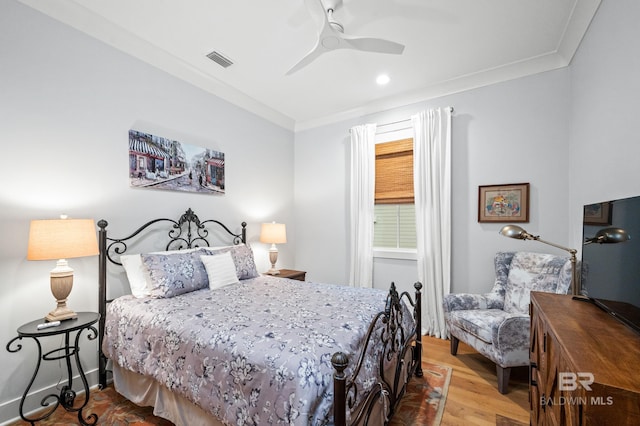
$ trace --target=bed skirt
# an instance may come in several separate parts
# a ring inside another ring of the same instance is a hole
[[[168,420],[179,426],[221,426],[224,424],[185,398],[172,392],[152,378],[143,376],[139,374],[122,368],[113,364],[113,380],[116,391],[139,406],[152,406],[154,415]]]
[[[153,415],[170,421],[177,426],[224,426],[223,423],[185,398],[172,392],[152,378],[141,375],[113,364],[112,369],[114,386],[117,392],[135,404],[145,407],[153,407]],[[369,423],[374,424],[385,424],[382,412],[383,405],[382,401],[372,411]]]

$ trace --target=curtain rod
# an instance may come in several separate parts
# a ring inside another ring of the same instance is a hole
[[[408,119],[404,119],[392,122],[381,124],[377,124],[376,126],[377,128],[387,126],[403,123],[412,121],[411,120],[411,118],[406,118]],[[446,107],[450,109],[451,113],[454,113],[454,108],[452,107]],[[388,133],[389,131],[385,132],[376,132],[376,134],[384,133]],[[349,129],[349,132],[351,132],[351,129]],[[405,130],[403,129],[397,129],[400,130]]]
[[[407,118],[407,119],[400,120],[392,122],[380,124],[376,126],[378,127],[388,126],[391,125],[398,124],[411,121],[411,118]],[[445,108],[449,108],[452,114],[454,112],[454,108],[452,107],[447,107]]]

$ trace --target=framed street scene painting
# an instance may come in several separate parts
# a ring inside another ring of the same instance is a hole
[[[478,207],[478,222],[529,222],[529,183],[518,183],[516,184],[493,185],[479,186]]]
[[[225,194],[225,162],[224,153],[133,130],[129,130],[129,178],[131,187],[214,194]]]

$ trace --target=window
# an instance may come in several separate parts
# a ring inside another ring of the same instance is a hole
[[[401,249],[416,249],[415,211],[413,185],[413,138],[392,141],[376,144],[375,175],[375,200],[374,247],[378,248]]]
[[[375,219],[374,230],[374,247],[385,248],[408,249],[416,249],[415,208],[414,204],[377,204],[374,208]]]

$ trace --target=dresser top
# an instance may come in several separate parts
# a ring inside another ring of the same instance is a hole
[[[531,301],[538,311],[538,315],[544,319],[548,328],[555,336],[562,348],[563,356],[572,364],[574,371],[587,372],[594,374],[596,383],[640,393],[640,335],[588,300],[577,300],[568,295],[562,295],[539,292],[531,292]]]

